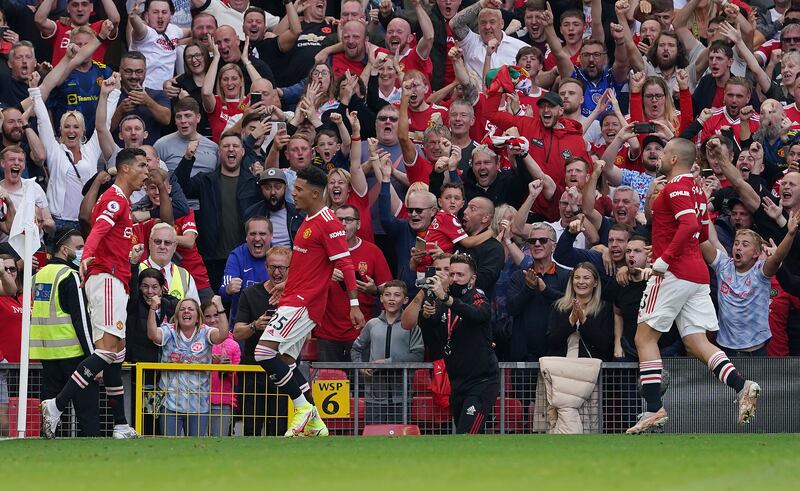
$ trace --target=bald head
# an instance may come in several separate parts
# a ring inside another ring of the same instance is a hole
[[[241,58],[241,53],[238,36],[235,30],[230,25],[222,25],[214,33],[214,40],[219,50],[221,58],[225,63],[237,63]]]
[[[478,234],[490,226],[494,213],[495,206],[493,202],[487,198],[483,197],[474,197],[468,204],[463,214],[463,226],[465,230],[470,236]]]

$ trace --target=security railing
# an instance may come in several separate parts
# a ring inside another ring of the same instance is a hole
[[[222,436],[233,435],[278,436],[283,434],[292,408],[291,401],[277,390],[259,366],[213,364],[209,365],[139,363],[133,372],[126,369],[126,398],[133,397],[133,417],[137,430],[145,436],[184,434]],[[418,426],[422,434],[453,434],[454,430],[449,409],[438,406],[430,389],[431,363],[329,363],[315,362],[299,364],[313,388],[314,400],[332,435],[360,435],[367,424],[412,424]],[[800,410],[794,402],[800,399],[800,358],[738,358],[733,361],[745,376],[758,381],[764,389],[755,421],[742,429],[736,425],[735,393],[715,379],[704,364],[688,358],[668,358],[663,361],[671,379],[663,401],[671,419],[664,431],[679,433],[706,432],[800,432]],[[486,426],[487,433],[542,433],[548,431],[544,387],[541,382],[538,363],[501,363],[500,391]],[[620,433],[632,425],[644,407],[638,389],[638,365],[634,363],[604,363],[593,394],[580,409],[584,433]],[[18,365],[0,366],[5,376],[10,401],[0,400],[0,433],[4,412],[14,428]],[[41,384],[40,367],[32,364],[30,372],[28,434],[39,429],[38,401]],[[59,436],[77,436],[74,413],[67,410]],[[105,433],[110,431],[112,421],[101,389],[101,419]],[[128,389],[132,377],[134,389]],[[212,386],[211,377],[218,377]]]

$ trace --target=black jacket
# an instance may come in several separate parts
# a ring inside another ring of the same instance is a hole
[[[296,209],[294,205],[288,202],[285,202],[285,208],[287,212],[287,218],[286,223],[290,239],[290,243],[293,245],[294,238],[305,217],[305,213]],[[272,212],[268,209],[266,200],[262,200],[254,204],[247,209],[244,214],[243,219],[246,220],[255,216],[263,216],[270,218]]]
[[[496,207],[506,203],[518,208],[524,200],[527,195],[527,185],[532,179],[526,169],[518,166],[516,170],[499,172],[496,179],[486,189],[480,186],[471,168],[462,174],[462,180],[464,187],[464,193],[465,203],[476,197],[485,197],[492,201]],[[433,186],[431,186],[431,192],[435,192]],[[433,181],[433,176],[437,173],[432,173],[431,178]]]
[[[481,290],[487,298],[492,298],[493,291],[498,279],[505,264],[505,253],[503,247],[496,238],[493,237],[476,246],[468,249],[457,247],[455,252],[469,255],[476,263],[477,273],[476,288]]]
[[[198,250],[205,259],[219,259],[227,257],[229,250],[222,256],[215,254],[222,216],[221,203],[221,169],[219,165],[214,171],[201,173],[190,177],[194,159],[183,158],[174,172],[188,199],[199,199],[200,209],[196,214],[197,224],[199,233],[197,241]],[[243,216],[245,211],[259,200],[260,195],[255,178],[247,167],[241,167],[237,185],[237,196],[239,220],[242,226],[241,241],[244,241],[243,225],[244,221]]]
[[[580,326],[579,357],[589,357],[598,358],[604,361],[612,361],[614,337],[614,321],[612,305],[608,302],[602,301],[600,308],[593,316],[587,316],[587,322]],[[556,356],[566,356],[569,336],[579,330],[569,322],[570,311],[562,312],[554,306],[550,314],[548,340],[550,354]]]
[[[432,331],[446,340],[444,348],[444,358],[453,394],[479,383],[488,382],[499,382],[499,371],[497,358],[492,347],[491,320],[491,307],[486,297],[478,290],[464,287],[463,293],[453,298],[453,305],[448,308],[437,300],[437,311],[432,317],[426,318],[420,313],[419,324],[425,337],[426,331]],[[448,320],[452,327],[452,332],[447,340]]]
[[[554,264],[555,270],[552,274],[547,272],[542,276],[546,286],[544,292],[528,287],[525,282],[524,270],[515,271],[511,276],[507,296],[507,311],[514,319],[510,345],[510,361],[527,362],[532,362],[536,361],[547,353],[547,336],[549,316],[553,303],[562,297],[569,279],[569,270],[565,268]]]
[[[149,306],[139,294],[139,283],[138,279],[139,269],[137,264],[131,268],[130,294],[127,306],[126,337],[126,361],[131,363],[142,362],[160,362],[161,348],[151,341],[147,335],[147,321],[149,313]],[[161,298],[161,308],[157,313],[157,325],[170,320],[174,313],[179,299],[165,293]]]

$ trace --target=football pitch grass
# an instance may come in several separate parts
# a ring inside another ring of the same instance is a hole
[[[471,490],[561,489],[566,490],[746,490],[763,491],[800,489],[800,434],[741,434],[737,435],[601,435],[567,436],[542,435],[410,437],[396,438],[370,437],[284,440],[272,438],[99,440],[0,441],[0,488],[11,491],[44,490],[215,490],[265,490],[277,486],[287,490]]]

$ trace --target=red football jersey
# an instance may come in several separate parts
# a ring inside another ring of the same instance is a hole
[[[407,73],[411,70],[417,70],[423,73],[428,81],[430,81],[432,77],[432,63],[429,56],[426,60],[422,60],[416,50],[416,45],[412,45],[412,46],[408,53],[401,59],[399,64],[402,68],[404,73]]]
[[[344,53],[337,53],[331,56],[331,63],[333,74],[336,79],[343,77],[348,70],[350,71],[352,75],[360,76],[366,65],[365,60],[358,61],[347,58]]]
[[[54,66],[66,55],[66,50],[70,43],[70,34],[74,27],[63,23],[61,20],[55,21],[56,29],[54,35],[50,38],[52,45],[52,65]],[[92,59],[100,63],[104,63],[104,56],[107,48],[115,38],[101,41],[100,45],[92,55]],[[101,20],[90,24],[89,27],[99,35],[103,21]]]
[[[410,183],[418,182],[422,182],[426,184],[429,184],[430,175],[434,169],[433,164],[420,154],[418,149],[414,162],[409,163],[405,161],[406,173]]]
[[[413,111],[410,107],[408,111],[409,117],[409,131],[413,140],[422,142],[422,134],[428,127],[434,113],[439,113],[441,116],[442,125],[448,126],[448,108],[435,104],[431,104],[425,111]],[[399,103],[394,104],[399,108]]]
[[[652,234],[652,246],[653,258],[660,258],[669,264],[668,271],[678,278],[695,283],[709,284],[709,272],[698,245],[708,239],[708,228],[710,221],[707,208],[707,202],[703,189],[697,184],[693,175],[689,173],[676,176],[668,182],[653,203]]]
[[[427,231],[425,242],[434,243],[440,247],[444,253],[453,253],[455,248],[455,244],[467,237],[462,225],[454,215],[445,211],[439,210],[432,221]]]
[[[792,103],[792,104],[784,107],[785,116],[792,122],[790,129],[796,130],[800,129],[800,110],[798,110],[796,103]]]
[[[445,57],[444,84],[445,86],[455,80],[455,75],[453,66],[452,61],[449,57]],[[457,42],[450,26],[449,22],[445,22],[446,32],[446,52],[450,53],[449,52],[451,48],[457,46]]]
[[[739,135],[740,117],[733,118],[729,115],[724,107],[715,110],[714,113],[704,125],[699,138],[702,141],[709,137],[720,133],[722,127],[726,126],[730,127],[737,142],[739,141]],[[756,112],[750,117],[750,126],[753,133],[758,128],[760,117]]]
[[[279,302],[279,306],[306,307],[310,319],[319,325],[322,321],[327,304],[328,289],[331,283],[327,279],[331,278],[334,268],[340,269],[345,277],[345,283],[355,289],[355,279],[352,262],[345,237],[344,227],[329,208],[323,207],[319,212],[306,218],[295,236],[289,274],[284,292]]]
[[[363,196],[358,196],[356,192],[351,187],[346,203],[355,207],[359,210],[360,222],[360,227],[356,234],[360,238],[366,241],[374,243],[374,232],[372,224],[369,193],[367,193]]]
[[[130,253],[133,243],[133,222],[130,211],[130,204],[129,200],[120,187],[115,184],[103,193],[93,209],[90,223],[92,228],[87,239],[83,254],[83,258],[94,257],[93,261],[88,265],[87,276],[102,273],[107,273],[119,279],[128,291],[131,274]],[[107,225],[99,227],[104,221]]]
[[[328,340],[352,342],[358,337],[359,331],[353,328],[349,318],[349,296],[340,283],[330,280],[327,299],[328,305],[324,312],[323,322],[316,327],[315,336]],[[350,249],[350,256],[356,270],[356,275],[359,280],[366,281],[366,276],[372,277],[377,287],[393,279],[382,251],[375,245],[362,239],[354,248]],[[361,311],[367,320],[373,317],[377,297],[359,291],[358,296]]]

